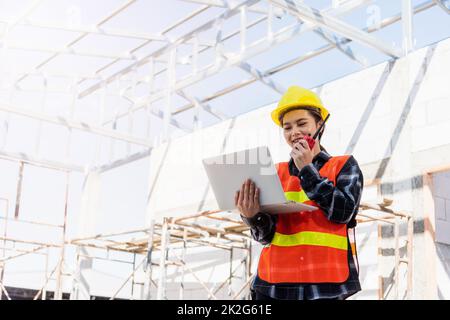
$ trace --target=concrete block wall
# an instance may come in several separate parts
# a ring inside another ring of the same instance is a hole
[[[440,243],[445,244],[450,246],[450,171],[436,174],[433,177],[433,185],[435,191],[433,195],[435,205],[436,229],[436,241]]]
[[[438,257],[436,265],[436,273],[437,291],[438,298],[447,300],[450,299],[450,170],[445,172],[439,173],[433,175],[433,186],[434,191],[433,196],[435,207],[435,217],[436,251]]]

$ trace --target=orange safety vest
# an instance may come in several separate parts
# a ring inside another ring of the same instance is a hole
[[[261,253],[258,265],[258,275],[261,279],[270,283],[341,283],[346,281],[349,276],[348,252],[349,248],[348,241],[347,225],[329,221],[322,209],[318,208],[317,210],[296,212],[285,214],[279,214],[274,236],[270,244],[266,245]],[[317,203],[309,199],[301,187],[299,177],[289,175],[288,162],[283,162],[276,165],[277,170],[287,200],[291,200],[319,207]],[[349,157],[345,155],[330,158],[319,171],[320,175],[327,178],[335,185],[337,176]]]

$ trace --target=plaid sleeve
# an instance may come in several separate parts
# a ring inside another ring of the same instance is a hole
[[[271,243],[272,240],[275,233],[275,229],[277,220],[277,216],[266,213],[260,212],[250,219],[241,215],[242,220],[250,227],[251,234],[254,240],[259,242],[264,245]]]
[[[338,223],[348,223],[358,211],[359,204],[361,197],[363,186],[363,175],[355,158],[351,155],[336,178],[336,186],[327,178],[321,176],[313,164],[309,164],[303,168],[299,173],[299,177],[301,182],[302,187],[309,199],[314,200],[326,214],[329,220]]]

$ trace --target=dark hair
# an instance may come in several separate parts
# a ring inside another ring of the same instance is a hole
[[[317,125],[322,119],[321,113],[319,108],[307,106],[295,106],[287,109],[279,115],[279,120],[281,124],[282,127],[283,123],[283,118],[285,114],[291,111],[300,109],[303,110],[307,110],[309,113],[314,119]],[[320,144],[320,141],[324,131],[325,127],[325,124],[318,136],[320,149],[326,152],[327,152],[325,148]]]

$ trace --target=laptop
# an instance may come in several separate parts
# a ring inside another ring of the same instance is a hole
[[[260,190],[260,201],[261,211],[273,214],[288,213],[303,211],[310,211],[317,210],[317,207],[285,199],[284,192],[269,150],[266,146],[259,147],[203,159],[203,164],[220,210],[238,212],[234,200],[236,191],[240,190],[243,182],[247,179],[251,179]]]

